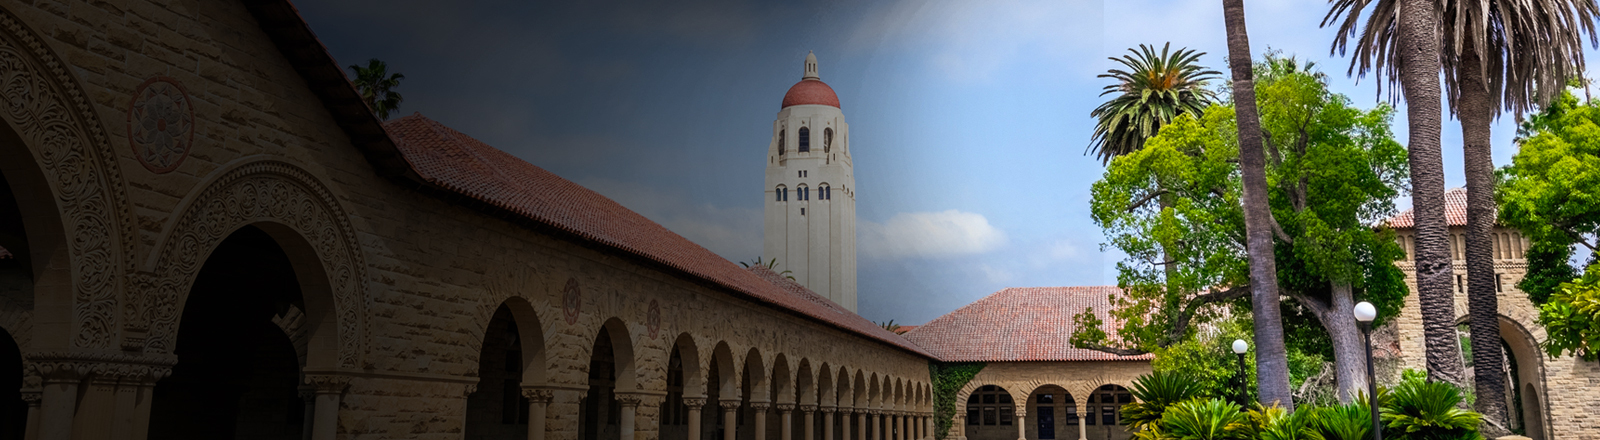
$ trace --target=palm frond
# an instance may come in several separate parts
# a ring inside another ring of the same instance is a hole
[[[1112,158],[1139,150],[1146,139],[1155,136],[1160,128],[1182,114],[1200,115],[1216,98],[1214,92],[1206,88],[1209,82],[1220,77],[1221,73],[1199,65],[1198,60],[1205,53],[1183,48],[1172,51],[1168,42],[1158,52],[1154,46],[1140,45],[1137,50],[1130,48],[1131,55],[1109,58],[1125,67],[1111,69],[1097,77],[1113,79],[1114,83],[1104,87],[1100,96],[1113,96],[1090,113],[1098,121],[1086,154],[1093,154],[1107,164]]]

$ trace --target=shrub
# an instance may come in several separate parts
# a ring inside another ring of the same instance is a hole
[[[1429,382],[1413,376],[1406,378],[1381,400],[1382,404],[1386,438],[1402,440],[1474,440],[1482,438],[1476,430],[1482,419],[1478,413],[1457,408],[1462,402],[1462,394],[1456,386],[1442,382]]]
[[[1167,408],[1179,403],[1204,396],[1203,390],[1198,381],[1188,374],[1176,371],[1156,371],[1152,373],[1141,376],[1133,382],[1131,393],[1136,401],[1122,406],[1122,419],[1128,426],[1127,430],[1136,432],[1146,430],[1158,424]]]
[[[1370,407],[1363,398],[1359,402],[1343,405],[1336,405],[1313,410],[1308,408],[1301,411],[1315,411],[1314,431],[1324,440],[1366,440],[1370,433],[1372,422]]]
[[[1248,411],[1247,415],[1252,432],[1252,438],[1262,440],[1323,440],[1314,427],[1315,420],[1313,416],[1317,411],[1308,407],[1298,411],[1290,412],[1277,405]]]
[[[1246,414],[1242,413],[1239,406],[1225,400],[1214,398],[1210,399],[1193,399],[1176,404],[1166,410],[1162,416],[1160,429],[1165,439],[1182,440],[1247,440],[1251,438]]]

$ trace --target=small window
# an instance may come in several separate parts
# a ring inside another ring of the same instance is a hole
[[[1079,424],[1077,409],[1075,405],[1069,404],[1064,407],[1066,415],[1066,424],[1069,425],[1075,426]]]
[[[1503,292],[1503,287],[1502,274],[1495,274],[1496,289],[1496,293]]]
[[[970,426],[976,426],[980,425],[981,419],[980,410],[975,407],[969,407],[967,413],[966,424]]]
[[[798,145],[797,152],[809,152],[809,128],[805,127],[799,128],[798,137]]]
[[[785,155],[786,145],[786,130],[780,129],[778,136],[778,155]]]
[[[1047,393],[1045,394],[1039,394],[1036,399],[1038,404],[1053,404],[1054,402],[1053,395]]]
[[[780,186],[775,189],[775,200],[780,202],[785,200],[786,196],[786,187]]]
[[[1006,426],[1011,426],[1013,423],[1014,408],[1009,406],[999,406],[999,425]]]
[[[804,216],[806,211],[806,208],[802,207],[801,209],[800,207],[800,215]]]
[[[1461,275],[1455,275],[1455,286],[1458,293],[1464,293],[1464,288]]]
[[[983,425],[989,426],[993,426],[997,424],[997,407],[983,407]]]
[[[823,141],[824,145],[824,153],[828,153],[831,152],[831,143],[833,136],[833,130],[830,128],[825,128],[824,133]]]

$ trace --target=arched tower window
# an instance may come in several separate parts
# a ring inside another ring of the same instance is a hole
[[[824,133],[823,140],[824,148],[824,152],[827,153],[831,152],[831,142],[833,138],[833,130],[830,128],[825,128]]]
[[[781,202],[787,200],[787,187],[780,185],[775,188],[775,201]]]
[[[798,145],[797,152],[809,152],[809,128],[805,127],[799,128],[798,139]]]
[[[796,199],[804,201],[809,199],[808,187],[804,185],[799,185],[796,189]]]
[[[818,200],[831,200],[831,188],[828,184],[824,183],[819,185],[818,190]]]
[[[780,129],[778,136],[778,155],[785,155],[786,145],[786,130]]]

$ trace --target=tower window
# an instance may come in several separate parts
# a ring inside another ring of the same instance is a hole
[[[805,127],[799,128],[798,139],[798,152],[809,152],[809,128]]]
[[[778,137],[778,155],[785,155],[786,145],[786,131],[781,128]]]
[[[805,208],[803,207],[801,208],[800,209],[800,215],[804,216],[805,214]]]
[[[1503,292],[1503,287],[1502,274],[1495,274],[1496,289],[1496,293]]]
[[[823,139],[824,147],[824,152],[828,154],[831,150],[831,143],[833,136],[833,130],[830,128],[825,128],[824,133]]]
[[[775,200],[780,202],[788,200],[788,193],[787,188],[782,186],[778,186],[775,191]]]
[[[1455,277],[1457,294],[1464,292],[1464,288],[1461,275],[1456,275]]]
[[[819,200],[831,200],[831,187],[825,184],[820,186],[819,187]]]

